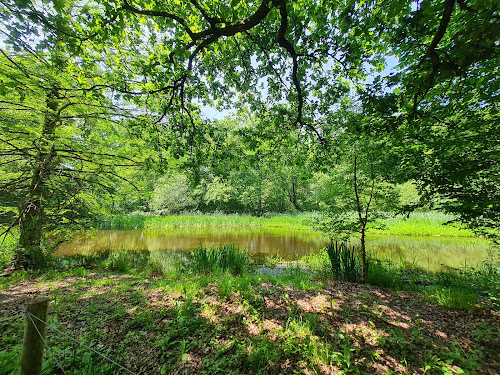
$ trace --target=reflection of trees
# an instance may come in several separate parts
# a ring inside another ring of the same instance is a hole
[[[379,259],[389,259],[398,262],[402,261],[405,262],[416,263],[417,266],[432,270],[439,270],[443,264],[448,266],[457,268],[463,266],[466,261],[468,265],[474,265],[483,261],[487,258],[490,245],[487,241],[483,241],[473,238],[420,237],[384,236],[372,236],[367,244],[368,250]]]
[[[137,231],[103,231],[97,232],[91,237],[78,237],[68,243],[63,244],[56,255],[90,254],[104,252],[111,250],[130,250],[145,251],[150,250],[159,258],[164,252],[155,250],[168,250],[168,254],[174,250],[185,251],[196,248],[200,243],[204,246],[208,247],[225,243],[234,243],[241,248],[246,248],[249,254],[256,256],[274,256],[278,253],[283,259],[294,260],[297,254],[301,256],[323,247],[325,239],[319,235],[305,231],[267,230],[257,231],[253,229],[237,228],[229,229],[197,228],[188,230],[171,231],[165,234]],[[382,236],[372,236],[367,243],[367,249],[381,259],[390,259],[397,262],[401,261],[416,262],[418,266],[435,270],[443,264],[453,267],[461,267],[466,260],[469,265],[477,264],[488,257],[489,243],[470,238],[402,237]]]
[[[68,243],[63,244],[59,250],[57,255],[85,254],[96,253],[111,250],[188,250],[193,249],[201,244],[208,247],[226,243],[234,243],[241,248],[247,248],[250,254],[261,254],[276,255],[277,250],[284,259],[295,259],[296,254],[301,255],[307,254],[312,250],[323,248],[325,239],[320,235],[304,231],[279,230],[278,228],[259,230],[244,228],[190,228],[161,233],[135,230],[129,231],[98,231],[91,237],[78,237]]]

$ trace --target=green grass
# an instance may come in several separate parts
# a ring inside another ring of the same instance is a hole
[[[473,237],[474,233],[463,225],[458,223],[450,223],[455,217],[441,212],[432,211],[428,212],[412,212],[408,218],[401,216],[390,217],[380,220],[385,228],[381,229],[373,228],[369,229],[369,233],[378,234],[416,236],[436,236],[459,237]]]
[[[187,253],[183,251],[153,251],[149,252],[141,251],[132,251],[118,250],[102,252],[96,255],[63,257],[52,258],[51,269],[44,271],[44,274],[50,274],[55,278],[63,269],[82,269],[99,268],[97,269],[125,273],[130,273],[134,274],[141,273],[149,275],[164,276],[170,276],[175,277],[181,269],[182,263]]]
[[[225,227],[229,226],[260,227],[284,227],[292,229],[307,230],[311,229],[309,223],[314,215],[312,213],[292,215],[288,214],[273,214],[263,217],[259,217],[246,215],[202,214],[192,214],[178,215],[160,216],[149,214],[136,214],[132,215],[116,216],[108,220],[103,220],[99,226],[102,229],[111,229],[122,230],[146,228],[152,230],[157,230],[174,228],[195,227]]]
[[[449,268],[438,271],[431,271],[420,268],[416,263],[412,263],[403,258],[399,261],[387,260],[379,260],[368,254],[367,258],[368,266],[368,284],[390,288],[395,291],[410,291],[418,293],[425,301],[448,308],[464,308],[473,309],[486,303],[490,308],[500,311],[500,265],[497,258],[491,257],[474,267],[466,266],[459,268]],[[361,257],[355,254],[356,247],[344,246],[335,246],[328,244],[325,252],[310,255],[301,261],[308,267],[317,270],[316,276],[324,278],[333,278],[337,280],[352,281],[359,281],[361,272]]]
[[[69,263],[59,272],[24,274],[24,280],[17,279],[1,286],[1,290],[17,287],[18,293],[28,284],[46,289],[51,297],[50,323],[47,340],[51,349],[45,357],[44,374],[58,373],[58,361],[68,374],[119,374],[120,370],[77,343],[65,339],[52,329],[60,329],[136,372],[155,373],[171,373],[176,372],[208,374],[267,373],[379,373],[379,365],[388,365],[386,373],[399,373],[404,366],[407,373],[452,373],[460,370],[471,374],[483,372],[496,354],[499,330],[493,326],[464,321],[465,327],[459,334],[467,336],[466,344],[459,339],[442,339],[434,334],[434,320],[441,322],[443,310],[430,310],[426,303],[445,305],[460,315],[463,305],[447,306],[450,299],[470,299],[453,292],[454,276],[445,274],[433,275],[433,283],[440,283],[439,287],[427,286],[434,299],[422,294],[422,299],[410,299],[388,294],[387,289],[367,289],[356,284],[343,288],[319,271],[330,264],[326,253],[298,260],[289,266],[286,273],[276,276],[257,274],[249,270],[238,275],[220,271],[195,273],[188,269],[179,269],[177,273],[163,277],[153,277],[143,270],[136,270],[141,258],[113,254],[97,259],[93,265],[89,260]],[[0,374],[17,374],[23,325],[22,315],[0,318],[0,329],[7,334],[0,336]],[[465,284],[474,280],[476,287],[493,281],[496,269],[485,267],[470,271],[460,283]],[[411,273],[412,269],[381,264],[382,268],[397,280],[410,279],[415,283],[419,276]],[[441,312],[425,316],[425,325],[417,311]],[[401,284],[393,283],[393,291],[401,290]],[[303,272],[302,267],[312,267],[314,272]],[[120,272],[119,262],[127,263]]]
[[[110,219],[104,220],[98,225],[102,229],[109,229],[122,230],[139,229],[158,230],[175,228],[198,227],[227,227],[242,226],[250,228],[273,227],[312,231],[314,219],[318,217],[319,213],[301,213],[299,214],[270,214],[264,217],[259,217],[246,215],[202,214],[193,214],[162,216],[147,214],[140,214],[116,216]],[[430,236],[473,237],[474,233],[463,225],[457,223],[451,224],[446,224],[454,219],[454,216],[434,211],[428,212],[414,212],[407,218],[400,216],[389,217],[382,220],[383,228],[373,227],[369,229],[369,233],[389,235]]]
[[[368,277],[368,283],[373,285],[387,287],[397,291],[411,291],[419,293],[424,300],[448,308],[464,308],[473,309],[485,303],[495,310],[500,310],[500,270],[498,262],[491,260],[487,260],[477,267],[466,267],[436,272],[427,271],[410,264],[390,261],[381,261],[374,259],[370,259]]]

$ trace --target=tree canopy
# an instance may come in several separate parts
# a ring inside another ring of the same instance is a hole
[[[499,224],[500,209],[498,120],[500,15],[496,0],[433,0],[413,1],[299,0],[132,1],[0,0],[2,78],[0,82],[2,153],[3,206],[21,207],[16,222],[23,228],[23,218],[40,215],[35,211],[27,216],[24,209],[44,200],[52,208],[61,206],[44,198],[64,191],[65,203],[87,184],[111,191],[103,176],[133,181],[114,169],[132,162],[130,147],[141,145],[141,160],[159,176],[170,163],[189,172],[189,180],[174,173],[160,181],[166,186],[197,185],[205,181],[202,193],[205,205],[215,207],[235,195],[239,205],[263,213],[263,198],[284,202],[273,186],[280,183],[288,204],[300,211],[307,199],[300,196],[303,182],[316,173],[334,173],[340,160],[352,160],[353,151],[340,139],[383,145],[376,159],[383,164],[379,177],[386,182],[416,181],[424,195],[477,228],[493,228]],[[202,106],[250,112],[245,125],[211,121],[202,116]],[[195,206],[191,196],[186,198],[185,207]]]

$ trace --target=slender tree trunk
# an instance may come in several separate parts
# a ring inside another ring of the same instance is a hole
[[[365,236],[366,223],[363,223],[365,224],[361,226],[361,241],[360,239],[361,245],[362,266],[362,282],[365,283],[367,282],[367,278],[368,268],[366,258]]]
[[[357,174],[357,154],[354,157],[354,186],[358,217],[361,229],[361,244],[362,270],[362,281],[364,284],[367,280],[368,266],[366,258],[366,248],[365,244],[366,230],[366,225],[368,221],[368,214],[371,202],[373,198],[375,183],[374,175],[372,166],[370,167],[371,177],[371,188],[369,198],[364,210],[362,208],[358,189]]]
[[[263,166],[259,165],[258,174],[258,205],[257,209],[258,209],[257,215],[262,217],[263,211],[263,187],[262,189],[263,181],[263,174],[262,167]]]
[[[293,180],[291,186],[292,187],[291,192],[291,194],[289,194],[289,199],[292,204],[297,211],[301,212],[303,211],[299,205],[297,201],[297,199],[295,183]]]
[[[27,268],[40,266],[44,258],[40,247],[44,222],[44,209],[43,202],[46,195],[46,183],[52,173],[54,166],[54,159],[56,154],[53,143],[56,128],[59,121],[58,113],[57,115],[59,91],[57,87],[53,86],[47,94],[46,101],[46,111],[41,135],[38,146],[39,150],[35,161],[28,195],[19,208],[19,223],[20,231],[19,244],[20,250],[16,257],[16,265]]]

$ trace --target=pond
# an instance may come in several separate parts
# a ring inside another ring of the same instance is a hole
[[[155,252],[164,251],[189,251],[201,245],[208,247],[225,243],[234,243],[237,247],[244,248],[256,259],[263,260],[267,256],[279,256],[285,260],[294,260],[298,257],[321,250],[329,240],[320,233],[301,230],[289,230],[282,228],[254,228],[234,227],[212,228],[189,228],[177,228],[170,231],[128,230],[106,230],[94,232],[91,236],[81,235],[61,245],[55,256],[94,255],[112,250],[145,251]],[[367,248],[375,257],[418,266],[430,270],[438,270],[444,266],[459,268],[465,264],[474,266],[487,258],[492,253],[491,245],[485,240],[467,237],[452,237],[367,235]]]

